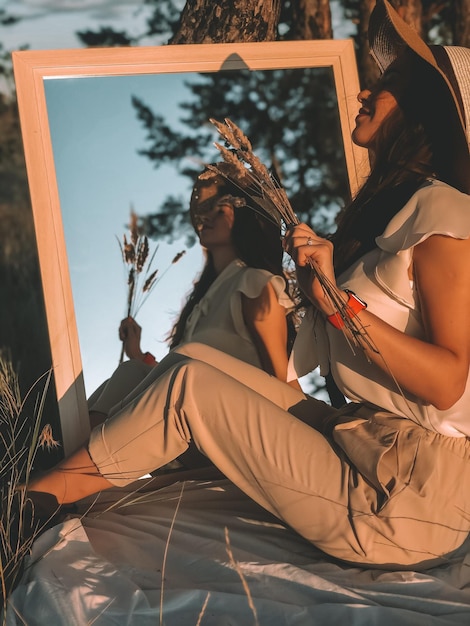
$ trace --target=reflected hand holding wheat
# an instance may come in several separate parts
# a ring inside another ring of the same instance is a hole
[[[129,240],[124,233],[122,242],[118,239],[126,275],[127,288],[126,319],[134,319],[156,285],[170,267],[179,261],[186,251],[179,252],[173,259],[165,271],[159,274],[159,269],[153,269],[153,264],[158,248],[158,244],[151,254],[148,237],[139,230],[137,214],[131,209],[129,229]],[[125,350],[126,338],[120,331],[120,339],[123,343],[121,350],[119,363],[123,362]]]
[[[140,346],[142,329],[132,317],[127,317],[121,321],[119,328],[119,338],[123,343],[124,350],[128,358],[141,359],[144,357]]]

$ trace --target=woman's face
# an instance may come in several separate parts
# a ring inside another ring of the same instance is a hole
[[[392,93],[384,89],[373,93],[369,90],[363,90],[358,95],[358,99],[361,104],[358,115],[355,119],[356,125],[352,133],[352,139],[356,145],[367,148],[374,152],[375,139],[378,131],[383,123],[398,106],[397,100]]]
[[[228,195],[218,199],[214,199],[214,204],[212,208],[204,213],[201,217],[197,225],[197,230],[201,245],[210,250],[216,247],[232,245],[231,233],[234,221],[234,210],[229,200]]]

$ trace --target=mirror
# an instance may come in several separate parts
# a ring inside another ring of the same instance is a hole
[[[156,212],[164,197],[176,189],[189,202],[191,185],[176,169],[166,165],[155,169],[150,161],[138,153],[144,148],[145,134],[131,101],[135,95],[176,126],[180,120],[179,104],[188,96],[187,84],[203,74],[228,71],[235,85],[241,72],[304,71],[322,67],[334,87],[339,131],[337,142],[343,144],[345,181],[353,195],[369,170],[366,152],[352,144],[350,136],[357,110],[358,79],[352,40],[266,43],[168,46],[149,48],[126,48],[14,52],[13,59],[19,108],[39,254],[65,455],[77,448],[89,435],[86,398],[118,365],[121,346],[118,337],[118,325],[125,313],[126,287],[125,272],[117,241],[127,230],[131,208],[140,216]],[[166,352],[165,338],[204,261],[198,244],[188,249],[178,264],[170,264],[175,254],[185,249],[185,241],[159,242],[153,266],[160,271],[159,282],[136,318],[143,329],[143,348],[161,358]],[[208,145],[207,160],[217,160],[217,152]],[[239,124],[235,110],[228,115]],[[212,141],[218,140],[214,128]],[[207,119],[215,114],[207,111]]]

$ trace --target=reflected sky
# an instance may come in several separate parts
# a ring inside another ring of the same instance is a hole
[[[45,80],[47,105],[69,265],[84,371],[87,395],[117,367],[121,345],[117,335],[119,323],[125,313],[127,289],[126,276],[117,240],[126,232],[131,208],[139,215],[155,212],[169,191],[179,194],[189,202],[190,189],[187,178],[179,177],[172,167],[154,168],[149,160],[136,152],[144,143],[144,133],[131,102],[131,94],[140,97],[155,110],[165,109],[165,115],[172,125],[178,125],[178,102],[188,98],[182,75],[156,75],[53,79]],[[203,264],[201,249],[196,244],[176,265],[170,266],[136,317],[143,330],[143,349],[151,351],[158,359],[167,352],[165,339],[196,276]],[[176,253],[185,248],[183,240],[171,245],[160,243],[153,266],[163,273],[169,266]]]

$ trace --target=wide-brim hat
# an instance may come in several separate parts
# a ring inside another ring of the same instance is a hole
[[[466,193],[470,193],[470,48],[455,46],[427,45],[413,28],[405,22],[387,0],[378,0],[370,16],[368,33],[370,51],[382,73],[407,49],[411,50],[430,70],[439,92],[440,110],[432,121],[435,125],[443,125],[440,133],[439,149],[444,151],[442,158],[447,162],[448,182]],[[431,109],[433,102],[428,102],[427,108]]]

